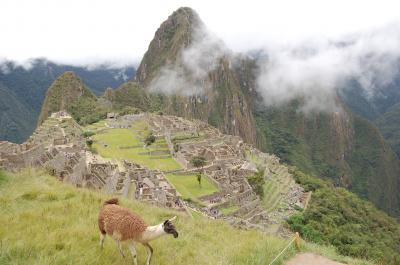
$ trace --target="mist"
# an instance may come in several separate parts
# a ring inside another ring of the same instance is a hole
[[[4,74],[9,74],[13,70],[17,68],[22,68],[27,71],[31,70],[35,64],[45,64],[45,65],[54,63],[54,64],[66,66],[79,67],[84,68],[90,71],[101,69],[114,70],[119,70],[124,69],[130,67],[135,67],[138,65],[138,61],[132,61],[128,63],[127,61],[115,60],[100,60],[92,59],[94,60],[86,59],[80,59],[82,60],[68,62],[55,60],[50,60],[44,57],[26,59],[24,60],[10,60],[4,57],[0,57],[0,72]],[[129,79],[123,75],[122,71],[120,76],[115,78]]]
[[[256,78],[256,89],[266,106],[281,106],[287,104],[295,99],[301,99],[301,105],[299,111],[306,113],[315,111],[336,112],[341,110],[338,99],[339,92],[348,85],[350,80],[359,82],[366,98],[372,98],[381,90],[392,83],[395,77],[399,74],[400,44],[400,23],[392,23],[384,26],[366,31],[358,32],[333,39],[323,38],[311,38],[300,40],[294,40],[284,43],[270,42],[258,47],[262,55],[255,58],[258,66],[258,74]],[[204,27],[195,30],[191,45],[181,51],[180,58],[176,63],[163,66],[150,85],[150,91],[171,95],[176,94],[186,96],[202,94],[207,88],[207,75],[217,68],[220,57],[229,56],[234,63],[234,54],[222,41]]]
[[[304,41],[293,42],[285,45],[270,44],[263,47],[264,58],[259,61],[260,73],[257,78],[257,90],[262,95],[264,103],[268,106],[277,106],[288,103],[295,99],[301,98],[303,103],[300,110],[304,112],[315,111],[325,111],[329,112],[341,110],[337,103],[337,98],[339,90],[344,88],[349,80],[356,80],[361,86],[366,97],[371,98],[382,89],[391,84],[399,71],[400,43],[400,25],[397,23],[367,31],[356,33],[332,40],[315,38]]]
[[[231,53],[224,43],[216,35],[211,32],[204,26],[200,26],[194,30],[192,37],[192,41],[190,45],[181,51],[176,62],[163,66],[157,76],[152,81],[150,84],[150,91],[157,93],[162,93],[168,95],[173,95],[175,94],[184,96],[201,95],[208,87],[207,79],[208,73],[216,69],[220,58]]]

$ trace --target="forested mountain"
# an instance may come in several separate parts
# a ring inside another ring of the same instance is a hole
[[[24,67],[12,61],[5,61],[0,64],[0,86],[2,90],[2,95],[1,100],[6,103],[2,106],[5,110],[1,112],[0,123],[0,140],[7,140],[20,143],[26,139],[32,133],[36,126],[38,117],[45,97],[46,91],[56,78],[67,71],[74,71],[94,93],[99,95],[104,92],[107,87],[115,88],[134,76],[135,70],[133,67],[110,67],[105,65],[94,68],[78,67],[69,65],[59,64],[43,59],[36,59],[31,61]]]

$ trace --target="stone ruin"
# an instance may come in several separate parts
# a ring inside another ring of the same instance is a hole
[[[85,187],[103,191],[109,194],[116,194],[128,197],[130,192],[134,195],[131,199],[140,200],[160,206],[183,210],[183,205],[181,199],[177,192],[168,182],[162,172],[150,170],[139,165],[125,161],[124,164],[125,170],[120,170],[117,164],[105,161],[87,150],[80,126],[65,112],[53,113],[41,126],[40,125],[26,143],[16,144],[8,142],[0,142],[0,168],[10,171],[16,171],[23,168],[32,167],[45,168],[48,172],[61,180],[72,184],[78,187]],[[128,115],[118,118],[123,123],[131,122],[141,116]],[[137,189],[130,191],[133,183]]]
[[[290,188],[284,198],[288,206],[284,208],[277,207],[276,211],[269,212],[264,209],[259,198],[254,192],[246,179],[258,172],[257,166],[246,158],[249,155],[257,157],[265,168],[265,179],[285,175],[280,170],[285,169],[287,174],[287,168],[279,163],[279,158],[273,155],[266,154],[243,142],[240,137],[222,134],[219,130],[201,121],[190,121],[177,117],[165,115],[152,115],[148,114],[146,118],[153,130],[159,135],[164,135],[169,148],[174,157],[185,169],[185,174],[197,171],[190,162],[194,156],[204,156],[207,160],[207,165],[202,169],[204,173],[218,188],[219,192],[199,198],[208,206],[201,209],[204,214],[216,218],[223,218],[235,225],[242,227],[263,229],[273,224],[281,222],[294,212],[296,207],[302,208],[304,204],[304,191],[288,176]],[[238,209],[227,216],[221,214],[220,209],[235,205]]]
[[[190,161],[193,156],[200,155],[207,159],[207,164],[201,171],[219,188],[218,192],[199,198],[206,206],[200,209],[196,206],[182,200],[179,194],[166,178],[163,172],[149,169],[128,161],[123,161],[123,165],[114,164],[88,151],[79,125],[65,112],[54,114],[43,123],[26,142],[20,145],[7,142],[0,142],[0,168],[13,171],[26,167],[38,167],[45,168],[55,176],[78,187],[85,187],[103,191],[110,194],[118,194],[132,199],[139,200],[158,206],[182,210],[187,207],[213,218],[222,218],[236,226],[244,228],[255,228],[264,230],[272,224],[282,223],[297,207],[303,208],[306,195],[300,186],[296,185],[285,167],[280,164],[276,156],[266,154],[243,142],[241,138],[236,136],[224,135],[218,130],[201,121],[189,121],[175,116],[146,114],[128,115],[107,119],[107,128],[129,128],[133,122],[139,119],[145,119],[157,137],[165,137],[170,152],[185,170],[175,174],[195,174],[199,169],[193,168]],[[267,211],[262,205],[260,198],[256,195],[247,181],[248,177],[255,174],[258,170],[255,164],[247,159],[248,155],[257,157],[259,163],[265,166],[265,179],[278,182],[285,180],[283,186],[288,187],[286,193],[281,195],[286,204],[282,207],[278,206],[272,211]],[[237,209],[227,215],[221,214],[221,209],[233,206]]]
[[[168,181],[165,176],[163,172],[159,171],[153,171],[134,163],[133,163],[124,160],[124,164],[130,178],[135,183],[136,189],[134,195],[135,199],[149,202],[158,206],[173,208],[178,209],[183,209],[183,205],[182,200],[176,190]]]

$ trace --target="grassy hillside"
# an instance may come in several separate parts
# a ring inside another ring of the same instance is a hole
[[[56,179],[41,172],[27,170],[17,175],[6,175],[0,172],[0,222],[7,225],[0,226],[0,264],[10,265],[23,264],[71,264],[75,265],[132,264],[130,259],[124,260],[120,255],[114,243],[110,238],[106,239],[104,251],[99,250],[99,234],[97,226],[97,216],[101,203],[110,197],[103,194],[83,189],[78,189],[67,184],[61,183]],[[222,221],[209,220],[199,217],[192,219],[184,214],[153,207],[143,204],[122,199],[122,204],[140,214],[147,221],[152,224],[158,223],[174,215],[178,215],[176,226],[180,236],[176,239],[169,237],[164,237],[157,240],[152,243],[155,253],[151,264],[173,264],[177,265],[198,264],[264,264],[273,259],[288,242],[284,240],[267,236],[255,231],[244,231],[234,229]],[[312,251],[351,264],[366,264],[368,263],[338,256],[332,249],[311,244],[304,244],[304,251]],[[137,246],[139,262],[141,265],[146,258],[145,248]],[[290,248],[286,258],[294,254],[294,249]]]
[[[394,219],[388,216],[368,202],[363,200],[342,188],[335,187],[330,183],[302,173],[299,171],[293,171],[295,177],[297,182],[304,186],[305,189],[313,192],[311,200],[307,210],[291,217],[288,222],[290,227],[296,231],[300,231],[303,237],[309,240],[322,244],[333,244],[341,254],[353,256],[383,262],[386,264],[400,264],[400,224]]]
[[[94,142],[93,146],[98,153],[103,157],[107,158],[124,159],[138,163],[151,169],[170,170],[180,169],[180,165],[173,159],[169,152],[164,139],[157,139],[155,143],[145,149],[143,139],[137,133],[138,131],[131,129],[109,129],[93,136]]]

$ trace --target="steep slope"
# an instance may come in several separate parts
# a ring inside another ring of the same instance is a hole
[[[297,166],[307,172],[326,178],[332,179],[336,184],[347,188],[372,201],[380,208],[395,216],[399,216],[400,202],[399,194],[400,188],[400,175],[399,162],[378,131],[370,122],[352,114],[339,97],[335,98],[337,103],[343,110],[337,113],[313,113],[307,116],[297,110],[302,99],[296,100],[292,103],[274,108],[268,108],[263,104],[261,95],[256,91],[258,67],[257,61],[246,56],[233,54],[214,38],[208,35],[198,15],[191,8],[179,8],[158,29],[138,69],[136,78],[137,84],[125,87],[125,90],[133,89],[132,94],[138,93],[150,99],[150,104],[140,108],[155,111],[160,111],[187,118],[197,118],[207,122],[226,133],[240,136],[247,142],[257,145],[260,149],[277,154],[283,161]],[[119,99],[113,102],[120,107],[126,104],[134,107],[137,102]],[[369,114],[374,115],[374,109]]]
[[[122,67],[98,66],[95,68],[80,67],[56,63],[43,59],[34,59],[29,62],[29,67],[25,68],[11,61],[2,62],[0,65],[0,81],[2,89],[13,95],[15,104],[6,103],[9,109],[9,113],[14,113],[7,119],[3,118],[4,123],[0,123],[0,127],[4,129],[0,133],[0,139],[20,143],[24,141],[31,134],[35,128],[45,96],[47,90],[55,79],[63,73],[67,71],[73,71],[82,78],[83,81],[92,89],[95,94],[102,94],[107,87],[115,88],[133,77],[136,70],[132,67]],[[12,133],[6,133],[6,128],[10,128],[10,119],[18,116],[18,121],[13,121],[20,125],[14,126]],[[24,109],[29,111],[20,111]]]
[[[4,140],[11,141],[21,142],[28,138],[30,134],[33,130],[35,128],[36,122],[35,118],[30,115],[32,110],[28,108],[18,100],[16,96],[10,91],[3,88],[0,83],[0,138]]]
[[[255,123],[251,113],[251,109],[248,105],[241,90],[239,81],[231,67],[233,59],[223,53],[207,54],[212,49],[221,50],[217,40],[210,40],[213,46],[197,47],[194,39],[200,38],[211,39],[205,32],[204,26],[196,12],[189,8],[180,8],[171,15],[166,21],[161,24],[149,46],[137,71],[136,80],[149,92],[160,92],[153,90],[154,86],[168,89],[174,91],[180,91],[176,93],[163,93],[167,95],[158,97],[158,108],[170,114],[182,116],[186,118],[196,118],[206,121],[227,133],[242,136],[247,142],[256,143]],[[191,65],[192,58],[187,59],[183,53],[185,48],[191,49],[192,56],[202,57],[202,65]],[[175,76],[171,81],[170,75]],[[159,85],[154,85],[155,81]]]
[[[347,112],[330,114],[324,113],[317,113],[305,115],[296,111],[296,103],[292,105],[277,109],[266,109],[256,110],[255,115],[260,138],[265,149],[278,155],[283,161],[296,166],[302,170],[324,178],[329,178],[337,185],[344,187],[373,202],[381,209],[394,216],[399,216],[400,197],[398,192],[400,188],[400,171],[399,162],[395,154],[385,142],[378,129],[365,119]]]
[[[400,264],[400,225],[395,219],[390,217],[383,212],[376,209],[371,203],[361,199],[355,195],[342,188],[336,187],[330,183],[302,173],[294,170],[293,174],[298,182],[307,190],[313,192],[311,200],[306,210],[290,217],[288,223],[293,230],[298,231],[307,239],[318,243],[330,244],[334,245],[341,254],[354,256],[366,259],[373,259],[379,264]]]
[[[57,78],[47,91],[38,122],[38,126],[53,113],[63,110],[70,112],[77,121],[81,123],[81,116],[95,109],[97,104],[97,98],[83,83],[80,78],[76,76],[73,72],[66,72]]]
[[[400,103],[396,103],[398,104],[394,105],[389,109],[375,121],[375,123],[382,133],[382,134],[391,146],[396,153],[400,159]]]
[[[151,102],[150,96],[143,88],[138,82],[131,81],[122,85],[118,88],[114,90],[112,89],[107,89],[104,93],[103,98],[110,102],[112,104],[113,108],[117,110],[121,110],[125,107],[134,107],[139,109],[143,111],[147,111],[150,110]]]

